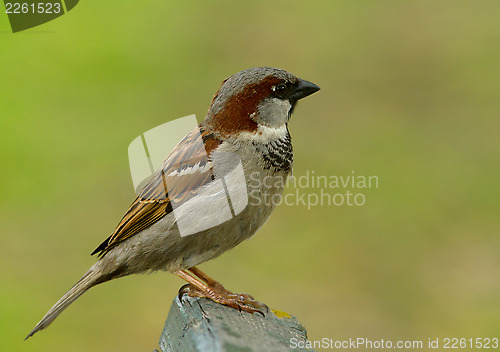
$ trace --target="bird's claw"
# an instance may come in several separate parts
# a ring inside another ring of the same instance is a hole
[[[255,300],[251,295],[243,293],[236,294],[226,290],[221,284],[210,286],[205,290],[203,291],[190,284],[186,284],[180,288],[178,296],[181,301],[183,296],[187,295],[190,297],[208,298],[214,302],[234,308],[240,311],[244,311],[252,314],[257,313],[265,317],[264,311],[268,312],[269,308],[264,304]]]
[[[189,295],[189,292],[195,289],[193,285],[189,284],[185,284],[179,289],[178,294],[178,298],[182,303],[182,300],[183,296],[187,294]]]

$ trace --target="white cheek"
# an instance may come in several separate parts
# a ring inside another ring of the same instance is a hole
[[[287,123],[288,119],[288,115],[291,108],[291,103],[287,100],[283,100],[276,98],[268,98],[261,102],[258,107],[258,122],[271,127],[279,127]]]
[[[288,132],[285,123],[279,127],[270,127],[263,125],[259,125],[256,132],[242,132],[237,138],[237,140],[259,142],[265,144],[274,141],[286,138]]]

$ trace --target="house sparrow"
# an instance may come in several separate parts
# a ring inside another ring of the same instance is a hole
[[[255,201],[255,197],[272,194],[281,195],[286,177],[291,173],[293,160],[292,144],[287,124],[297,101],[319,90],[315,84],[298,78],[281,69],[260,67],[247,69],[227,78],[214,97],[205,119],[175,147],[132,204],[111,236],[98,246],[92,254],[98,254],[98,260],[72,288],[52,307],[26,338],[45,328],[67,307],[90,288],[107,281],[132,274],[162,270],[169,271],[188,282],[178,293],[198,297],[206,297],[216,302],[252,313],[259,312],[266,307],[246,294],[235,294],[228,291],[219,283],[199,270],[196,265],[216,257],[250,237],[266,222],[275,204]],[[249,201],[249,175],[263,182],[253,182],[252,201]],[[274,183],[268,180],[282,180]]]

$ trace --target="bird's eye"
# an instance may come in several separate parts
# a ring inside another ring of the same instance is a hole
[[[275,95],[282,96],[287,92],[286,85],[282,83],[274,87],[273,91],[277,94]]]

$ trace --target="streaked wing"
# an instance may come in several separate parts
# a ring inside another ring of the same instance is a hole
[[[210,164],[210,153],[222,142],[211,133],[198,126],[194,131],[187,135],[173,150],[162,165],[146,185],[130,207],[111,236],[102,243],[93,251],[92,255],[97,253],[101,256],[120,243],[150,226],[172,211],[172,206],[178,205],[194,196],[201,187],[212,181],[213,177],[212,168]]]

